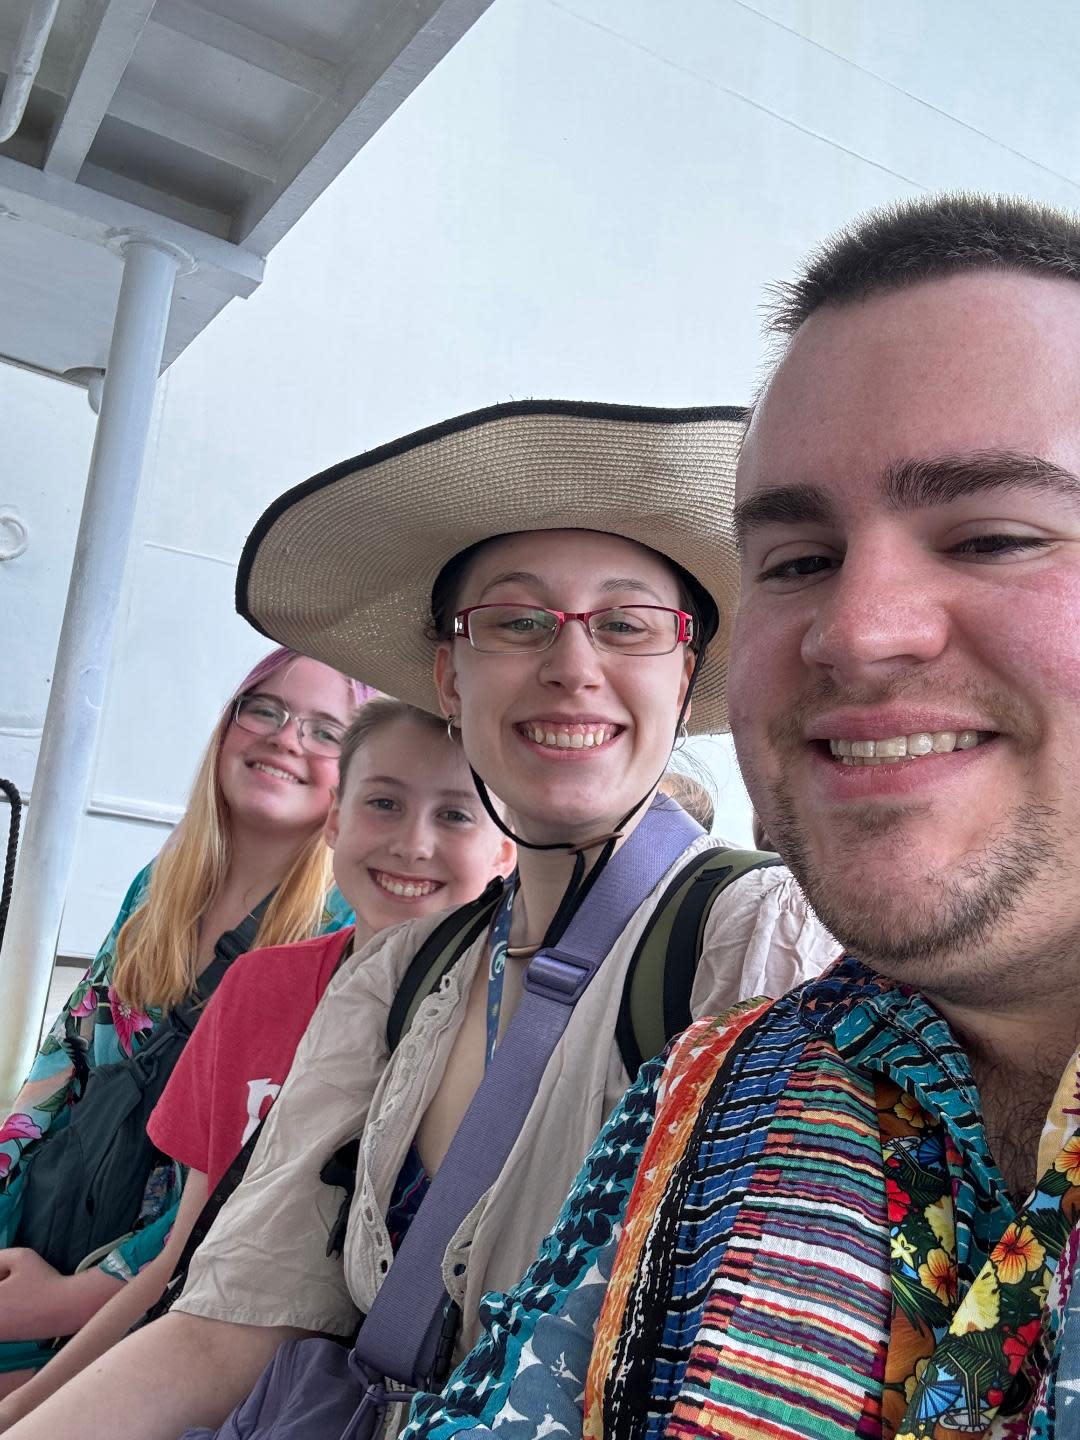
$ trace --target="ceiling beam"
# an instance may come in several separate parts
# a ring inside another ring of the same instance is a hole
[[[337,93],[341,79],[341,73],[332,65],[296,51],[242,24],[207,9],[191,0],[158,0],[150,23],[222,52],[250,67],[282,80],[304,91],[328,99]]]
[[[404,0],[390,7],[352,48],[355,61],[343,78],[338,98],[319,103],[308,121],[297,131],[280,160],[278,185],[255,185],[234,224],[229,238],[264,255],[271,249],[391,115],[484,13],[493,0]]]
[[[231,216],[220,211],[207,208],[123,174],[96,165],[88,160],[80,171],[79,184],[179,222],[190,227],[222,239],[227,239]]]
[[[76,180],[129,62],[154,4],[154,0],[101,0],[95,23],[89,24],[80,52],[76,55],[73,68],[74,84],[65,106],[54,125],[48,143],[43,168],[46,172],[68,180]]]
[[[110,116],[142,130],[215,159],[260,179],[274,181],[278,170],[278,161],[263,147],[229,129],[201,119],[187,112],[155,100],[151,97],[126,88],[114,96],[109,109]]]
[[[249,296],[261,283],[265,267],[264,257],[157,213],[152,213],[129,202],[39,171],[0,155],[0,214],[108,249],[118,235],[128,232],[157,238],[193,257],[196,267],[193,278],[231,296]]]

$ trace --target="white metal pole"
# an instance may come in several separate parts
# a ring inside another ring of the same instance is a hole
[[[0,965],[0,1102],[12,1100],[32,1061],[47,997],[80,822],[89,797],[91,770],[136,503],[175,279],[181,256],[149,239],[133,238],[122,245],[124,267],[70,582]]]

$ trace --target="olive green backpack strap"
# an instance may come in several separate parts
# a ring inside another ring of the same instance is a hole
[[[704,851],[693,857],[673,878],[652,914],[634,952],[626,976],[615,1034],[626,1070],[633,1081],[642,1063],[661,1053],[668,1042],[691,1024],[690,999],[709,915],[716,899],[729,885],[751,871],[783,863],[778,855],[767,852],[721,848]]]
[[[438,924],[414,956],[397,989],[387,1019],[386,1034],[389,1051],[393,1052],[408,1029],[422,1001],[437,989],[444,976],[489,926],[503,894],[506,881],[496,877],[475,901],[453,910]]]

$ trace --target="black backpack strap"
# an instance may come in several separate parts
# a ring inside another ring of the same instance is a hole
[[[168,1019],[174,1028],[188,1034],[193,1030],[203,1009],[234,960],[252,948],[262,919],[275,892],[271,892],[231,930],[223,933],[216,942],[212,961],[197,979],[194,994],[171,1011]]]
[[[340,1147],[320,1171],[320,1180],[329,1186],[342,1189],[345,1193],[334,1224],[331,1228],[325,1252],[328,1257],[342,1253],[346,1234],[352,1199],[355,1189],[359,1155],[359,1138],[354,1138]]]
[[[90,1068],[88,1059],[89,1049],[89,1042],[79,1031],[76,1024],[66,1029],[61,1045],[72,1064],[73,1076],[72,1100],[77,1102],[85,1093],[90,1076]]]
[[[715,900],[729,885],[751,871],[783,863],[775,853],[722,848],[707,850],[694,856],[672,879],[648,921],[628,966],[616,1028],[616,1038],[625,1068],[633,1081],[642,1063],[661,1053],[668,1042],[691,1024],[690,999],[708,918]]]
[[[490,923],[505,888],[506,881],[497,876],[475,901],[451,911],[434,929],[413,958],[399,984],[387,1018],[386,1033],[388,1049],[392,1054],[411,1024],[416,1012],[423,1000],[437,989],[443,977],[480,936]]]
[[[205,1238],[225,1203],[241,1183],[265,1123],[265,1118],[257,1126],[222,1177],[202,1208],[188,1237],[166,1288],[159,1300],[130,1328],[137,1329],[167,1313],[183,1289],[192,1257]]]

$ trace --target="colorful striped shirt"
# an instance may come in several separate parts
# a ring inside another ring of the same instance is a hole
[[[407,1435],[431,1440],[496,1433],[508,1440],[554,1435],[628,1437],[723,1435],[739,1440],[942,1440],[955,1435],[1050,1436],[1059,1404],[1055,1377],[1070,1367],[1066,1311],[1077,1246],[1071,1222],[1080,1211],[1080,1112],[1075,1063],[1067,1071],[1043,1136],[1039,1185],[1018,1214],[988,1148],[970,1067],[945,1022],[922,997],[890,985],[851,958],[777,1002],[752,1002],[719,1021],[700,1021],[678,1042],[663,1073],[644,1070],[602,1134],[537,1261],[512,1293],[487,1297],[483,1317],[486,1334],[438,1397],[418,1396]]]

